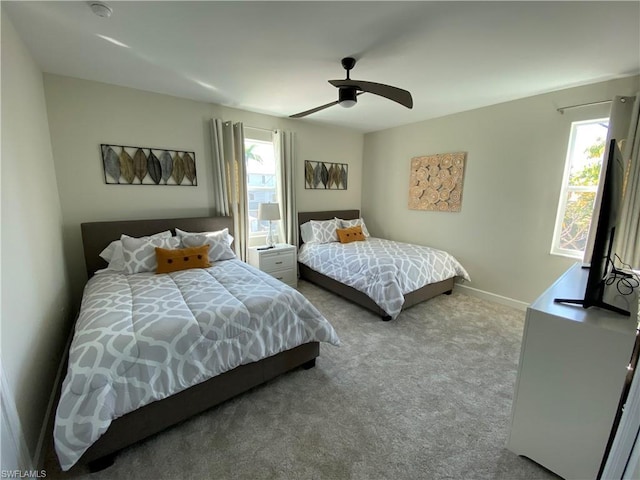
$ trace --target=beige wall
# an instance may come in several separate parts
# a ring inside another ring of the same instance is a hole
[[[231,108],[73,78],[45,74],[44,79],[52,146],[63,216],[65,247],[76,299],[86,279],[79,224],[88,221],[209,215],[212,196],[209,120],[214,117],[244,122],[246,126],[270,129],[279,128],[296,132],[298,158],[296,187],[299,210],[346,208],[360,208],[363,134],[343,129],[316,126],[311,123],[252,113]],[[105,184],[100,153],[100,143],[189,150],[196,153],[198,187],[172,187]],[[349,189],[345,191],[313,191],[304,189],[303,164],[305,159],[349,163]]]
[[[1,40],[2,72],[1,76],[2,114],[1,153],[1,211],[2,217],[1,246],[2,282],[1,329],[2,367],[10,392],[1,392],[15,402],[29,456],[37,462],[39,437],[59,361],[69,328],[69,289],[63,247],[62,218],[48,128],[42,75],[3,10]],[[17,466],[17,460],[5,457],[8,445],[2,444],[2,466]],[[7,427],[3,422],[3,439],[8,438],[4,434]],[[3,405],[3,413],[7,412],[7,405]],[[16,432],[18,442],[21,433]]]
[[[609,105],[567,110],[563,116],[556,111],[558,107],[610,99],[615,95],[631,95],[640,89],[639,76],[559,91],[365,135],[362,210],[367,224],[375,235],[446,249],[456,256],[468,270],[472,279],[470,287],[529,304],[575,260],[549,255],[571,122],[608,115]],[[407,206],[410,162],[413,156],[460,151],[467,152],[462,207],[460,214],[409,210]]]

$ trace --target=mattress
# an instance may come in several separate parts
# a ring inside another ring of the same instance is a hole
[[[331,325],[310,302],[298,292],[270,276],[236,259],[218,262],[208,269],[192,269],[165,274],[143,273],[128,275],[117,273],[101,273],[92,277],[86,285],[69,355],[69,364],[56,414],[54,430],[54,443],[63,471],[71,468],[88,448],[107,430],[112,420],[152,402],[159,400],[241,365],[260,360],[305,343],[317,341],[339,346],[338,336]]]
[[[306,243],[301,246],[297,261],[316,271],[366,294],[383,310],[392,318],[396,318],[401,311],[404,303],[404,295],[430,284],[455,277],[459,277],[470,281],[469,275],[456,258],[447,252],[428,247],[371,237],[366,240],[347,243],[332,242],[326,243]]]

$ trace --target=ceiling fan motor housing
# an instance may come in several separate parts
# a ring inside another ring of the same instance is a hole
[[[349,108],[353,106],[357,103],[357,89],[354,87],[339,87],[339,98],[338,103],[345,108]]]
[[[347,70],[347,76],[349,70],[353,69],[356,63],[355,59],[351,57],[346,57],[341,60],[341,63],[344,69]]]

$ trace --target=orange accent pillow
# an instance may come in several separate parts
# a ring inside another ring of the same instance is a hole
[[[351,227],[343,229],[335,229],[338,236],[340,243],[350,243],[356,241],[365,241],[366,239],[363,233],[362,228],[359,224],[358,226]]]
[[[181,249],[165,249],[157,247],[155,248],[157,264],[157,268],[156,273],[166,273],[195,268],[206,268],[211,266],[208,255],[209,246],[207,244],[200,246]]]

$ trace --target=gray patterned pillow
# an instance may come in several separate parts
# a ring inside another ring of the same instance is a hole
[[[200,234],[189,234],[183,231],[181,238],[182,244],[186,247],[197,247],[207,244],[209,247],[208,253],[209,257],[209,262],[213,262],[221,260],[227,260],[237,257],[231,249],[229,245],[228,234],[228,230],[224,229],[223,231]]]
[[[323,243],[338,242],[336,230],[339,226],[335,219],[323,221],[318,221],[312,220],[310,221],[312,228],[314,241],[319,243]]]
[[[365,237],[369,237],[370,235],[368,231],[364,222],[363,218],[354,219],[352,220],[348,220],[340,219],[336,217],[336,221],[341,225],[341,228],[348,228],[356,226],[361,226],[363,233]]]
[[[123,249],[124,265],[124,269],[123,273],[130,274],[145,272],[155,272],[157,268],[156,254],[155,249],[157,247],[168,249],[174,249],[180,247],[180,240],[178,237],[162,238],[136,238],[122,235],[121,238]]]
[[[228,227],[218,231],[196,232],[189,232],[183,231],[176,227],[176,235],[181,239],[186,236],[193,235],[203,235],[218,234],[218,233],[226,235],[227,242],[230,247],[235,239],[229,232]]]
[[[125,269],[124,264],[124,260],[122,242],[121,240],[114,240],[98,255],[108,262],[107,270],[123,273]],[[140,237],[137,238],[169,238],[172,236],[171,231],[168,230],[148,236]]]

